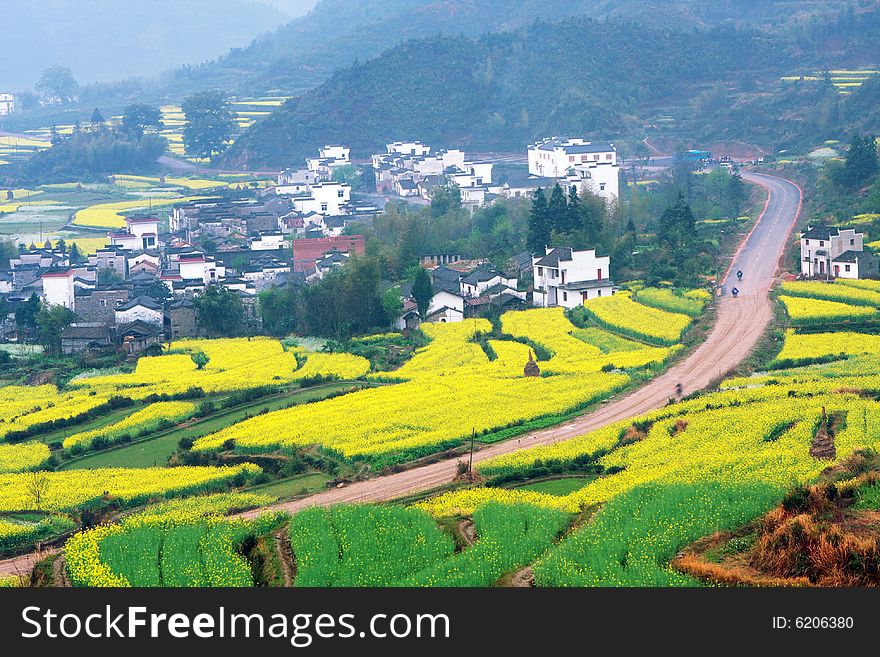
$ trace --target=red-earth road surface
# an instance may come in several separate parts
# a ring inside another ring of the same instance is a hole
[[[717,303],[717,319],[704,342],[685,359],[643,386],[592,411],[563,424],[489,446],[474,452],[475,462],[529,447],[551,444],[663,406],[675,392],[675,385],[681,382],[685,395],[700,390],[710,385],[748,356],[773,317],[768,293],[774,282],[780,260],[800,211],[801,192],[797,185],[787,180],[764,174],[744,171],[743,178],[767,189],[769,193],[764,212],[735,252],[722,284],[722,294]],[[252,517],[268,510],[294,512],[310,506],[350,502],[373,502],[386,501],[438,487],[451,482],[456,475],[456,458],[439,462],[329,490],[299,500],[277,504],[240,514],[244,517]],[[35,561],[33,554],[0,561],[0,576],[29,571]],[[735,284],[741,291],[735,299],[729,291]],[[739,269],[744,272],[743,280],[737,283],[735,274]]]

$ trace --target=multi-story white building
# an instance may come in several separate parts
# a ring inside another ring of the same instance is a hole
[[[597,256],[595,250],[574,251],[569,247],[547,248],[543,256],[533,256],[533,279],[534,283],[533,304],[540,307],[562,306],[570,309],[581,305],[589,299],[613,295],[613,283],[610,278],[610,256]]]
[[[837,276],[831,263],[848,251],[863,252],[863,235],[850,228],[840,228],[828,226],[810,227],[800,235],[801,257],[801,273],[806,277],[821,276]]]
[[[75,301],[75,291],[74,280],[76,272],[73,268],[67,267],[56,269],[50,269],[46,271],[41,275],[43,290],[43,298],[48,305],[56,305],[65,307],[73,310]]]
[[[11,114],[15,111],[15,98],[13,94],[7,93],[0,93],[0,116],[5,116]]]
[[[616,150],[613,144],[606,142],[593,142],[578,138],[552,137],[528,146],[528,157],[529,173],[537,177],[564,179],[567,185],[574,184],[581,188],[585,188],[610,202],[619,198],[619,169]]]
[[[308,171],[314,173],[314,180],[328,180],[332,179],[334,169],[351,164],[350,155],[350,148],[340,145],[327,145],[319,149],[319,157],[307,158],[306,162]]]
[[[312,212],[327,216],[332,216],[345,214],[350,203],[351,188],[350,184],[333,181],[310,184],[307,192],[293,195],[290,199],[295,211],[304,214]]]

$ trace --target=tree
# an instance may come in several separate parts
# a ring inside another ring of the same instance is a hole
[[[578,229],[582,224],[583,218],[583,209],[582,209],[576,186],[572,185],[569,189],[566,211],[558,230],[569,232]]]
[[[295,331],[297,318],[297,308],[299,301],[298,289],[291,285],[280,287],[273,286],[259,293],[258,298],[259,309],[265,331],[274,337],[282,337]]]
[[[430,274],[420,266],[413,280],[412,295],[417,305],[418,311],[423,321],[426,317],[427,311],[434,293]]]
[[[10,240],[2,239],[0,242],[0,269],[5,270],[9,268],[11,259],[17,257],[18,251],[14,242]]]
[[[76,98],[78,91],[78,85],[72,74],[71,68],[57,65],[45,69],[34,88],[40,93],[43,99],[51,103],[56,102],[66,105],[71,103]]]
[[[124,282],[124,278],[111,267],[103,267],[97,273],[97,285],[116,285]]]
[[[36,333],[37,327],[37,316],[41,307],[41,302],[39,297],[35,292],[31,294],[28,300],[20,304],[15,312],[15,320],[19,334],[19,338],[22,342],[28,337]]]
[[[163,125],[161,118],[161,112],[159,108],[145,104],[133,104],[125,107],[121,123],[121,127],[122,131],[138,139],[142,137],[145,131],[148,129],[160,130]]]
[[[681,249],[692,243],[695,238],[695,217],[686,201],[683,193],[679,192],[676,201],[663,212],[659,222],[658,238],[661,244],[673,250]]]
[[[59,305],[47,306],[43,305],[38,312],[36,318],[40,341],[49,355],[57,355],[62,352],[61,343],[61,334],[75,319],[75,314],[70,309]]]
[[[58,249],[61,253],[65,253],[67,250],[67,246],[66,242],[63,238],[59,238],[56,245]]]
[[[461,193],[459,185],[454,184],[440,185],[436,186],[432,191],[431,198],[431,214],[435,217],[439,217],[461,209]]]
[[[385,291],[381,296],[381,304],[388,320],[388,324],[392,324],[401,316],[403,309],[403,301],[400,294],[400,288],[396,286]]]
[[[211,284],[200,294],[194,297],[193,302],[196,309],[198,322],[211,336],[219,336],[232,337],[240,334],[244,321],[244,308],[243,303],[238,293],[215,284]]]
[[[68,256],[69,259],[72,264],[80,263],[86,259],[80,251],[78,246],[75,241],[71,246]]]
[[[25,487],[29,496],[33,502],[35,511],[41,511],[43,502],[48,493],[50,486],[50,480],[48,474],[42,471],[38,471],[30,473],[26,481]]]
[[[567,216],[568,209],[565,194],[558,182],[552,190],[548,205],[547,214],[549,227],[550,231],[564,232],[566,230]]]
[[[728,182],[726,197],[725,210],[729,217],[738,217],[748,196],[745,184],[739,171],[734,171],[731,175]]]
[[[232,135],[234,127],[233,116],[226,95],[222,92],[216,90],[200,92],[188,97],[181,105],[186,118],[184,129],[184,143],[186,151],[189,155],[209,158],[225,149]]]
[[[841,174],[844,185],[851,188],[859,188],[878,172],[878,163],[875,138],[871,135],[863,135],[856,133],[853,137],[848,149]]]
[[[97,107],[93,111],[90,121],[93,127],[97,128],[105,123],[105,119],[103,115]]]
[[[549,222],[547,200],[543,190],[540,186],[534,193],[528,227],[527,246],[532,252],[543,254],[545,246],[550,243],[551,231],[551,226]]]

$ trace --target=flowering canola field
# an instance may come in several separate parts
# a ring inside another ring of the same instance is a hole
[[[576,330],[560,308],[510,312],[501,316],[502,333],[536,342],[553,354],[548,360],[539,362],[543,377],[524,377],[530,346],[509,340],[488,340],[495,359],[491,359],[474,338],[492,330],[488,320],[422,325],[431,342],[392,374],[399,383],[261,415],[196,440],[195,450],[215,450],[232,440],[238,452],[262,452],[316,444],[346,458],[367,457],[378,463],[396,462],[457,445],[475,430],[479,436],[516,427],[539,418],[556,418],[605,397],[627,385],[633,378],[621,369],[655,367],[665,362],[676,348],[646,347],[608,353],[570,335]],[[619,371],[602,371],[610,366]]]

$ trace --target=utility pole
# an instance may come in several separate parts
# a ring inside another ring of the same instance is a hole
[[[475,438],[475,426],[472,430],[472,434],[470,446],[469,462],[468,467],[468,473],[469,479],[472,483],[474,481],[472,468]]]

